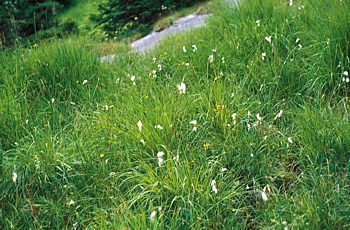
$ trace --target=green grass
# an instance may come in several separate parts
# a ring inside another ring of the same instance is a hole
[[[62,12],[58,15],[58,18],[61,22],[74,21],[78,24],[78,28],[82,31],[88,31],[92,29],[95,25],[94,24],[91,20],[89,20],[90,15],[99,13],[98,12],[98,5],[104,2],[104,0],[74,0],[69,7]]]
[[[95,15],[98,14],[98,5],[106,1],[104,0],[93,0],[89,1],[79,0],[73,0],[71,4],[65,9],[57,15],[58,20],[62,23],[69,22],[73,21],[77,23],[80,34],[80,36],[87,36],[92,38],[105,39],[105,34],[100,28],[96,27],[96,23],[95,23],[89,19],[91,15]],[[194,6],[182,9],[172,12],[168,15],[160,18],[154,25],[154,30],[160,30],[165,28],[173,24],[178,18],[183,17],[189,14],[194,13],[204,14],[205,13],[210,13],[210,8],[214,7],[212,1],[206,1],[194,5]],[[135,33],[135,34],[124,39],[122,42],[127,42],[135,40],[140,38],[145,35],[141,33]]]
[[[193,13],[202,14],[208,14],[210,13],[210,9],[214,7],[215,3],[212,1],[208,0],[203,2],[198,3],[191,7],[180,9],[168,15],[161,18],[156,22],[154,26],[154,30],[159,30],[170,26],[178,19],[186,16]]]
[[[0,57],[0,129],[2,173],[0,180],[0,226],[4,229],[70,229],[74,228],[105,229],[285,229],[348,229],[350,225],[350,144],[349,105],[350,84],[342,81],[345,71],[350,71],[349,59],[350,5],[347,1],[332,0],[328,1],[308,0],[301,3],[297,1],[290,7],[285,0],[245,0],[237,11],[217,2],[207,28],[199,29],[167,39],[153,51],[143,56],[133,53],[124,45],[112,46],[118,55],[112,65],[99,62],[100,53],[105,53],[105,46],[84,38],[50,42],[39,44],[37,49],[21,49],[1,52]],[[177,87],[181,83],[186,84],[186,93],[181,95]],[[164,152],[163,163],[159,165],[158,152]],[[189,123],[197,119],[197,130]],[[155,210],[156,214],[153,222],[150,217]],[[142,121],[141,133],[137,124]],[[211,185],[214,179],[217,192]],[[194,43],[199,50],[192,51]],[[262,198],[262,193],[267,196],[266,202]],[[266,53],[266,59],[262,60],[262,53]],[[18,176],[14,183],[13,172]],[[136,82],[131,81],[132,76],[136,76]],[[255,24],[260,19],[260,28]],[[271,35],[271,44],[266,38]]]

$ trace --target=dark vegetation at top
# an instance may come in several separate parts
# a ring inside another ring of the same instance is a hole
[[[150,33],[153,23],[162,16],[169,14],[171,11],[191,6],[199,2],[203,2],[205,0],[135,0],[131,5],[129,0],[109,0],[99,6],[99,14],[91,16],[91,19],[97,22],[108,35],[119,38],[128,37],[137,32],[144,34]]]
[[[61,22],[58,19],[57,14],[70,6],[73,1],[69,0],[7,0],[0,2],[0,47],[19,43],[23,44],[29,41],[29,43],[40,40],[55,37],[61,37],[69,34],[78,32],[77,22],[73,21]],[[99,5],[99,13],[91,16],[92,21],[96,22],[98,27],[105,31],[107,35],[117,38],[123,38],[128,37],[136,33],[145,34],[151,31],[153,23],[162,16],[166,15],[175,10],[193,5],[204,0],[186,0],[182,1],[172,0],[137,0],[132,2],[125,0],[109,0]]]
[[[0,2],[0,44],[8,45],[15,41],[19,41],[23,38],[28,37],[36,33],[40,30],[46,30],[50,28],[54,27],[58,25],[58,23],[54,16],[64,7],[68,6],[71,0],[7,0]]]

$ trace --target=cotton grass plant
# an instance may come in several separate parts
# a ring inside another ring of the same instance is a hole
[[[18,49],[11,52],[2,52],[0,58],[0,127],[2,167],[1,182],[1,214],[0,225],[5,229],[32,228],[171,229],[299,228],[316,229],[348,228],[350,224],[349,175],[350,134],[349,117],[349,83],[342,80],[345,71],[349,71],[349,2],[332,0],[326,2],[314,0],[301,1],[273,0],[259,1],[247,0],[241,2],[237,10],[219,2],[206,28],[199,29],[167,39],[154,50],[143,56],[122,49],[112,64],[100,63],[96,42],[76,39],[49,42],[34,49]]]

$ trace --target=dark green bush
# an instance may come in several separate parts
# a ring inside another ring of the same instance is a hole
[[[25,38],[31,35],[36,33],[41,30],[46,30],[51,28],[57,26],[57,22],[55,16],[60,9],[69,4],[70,0],[2,0],[0,3],[0,44],[10,44],[17,39],[21,38]]]
[[[72,21],[67,21],[62,23],[60,26],[63,34],[71,34],[78,33],[79,31],[78,25],[76,21],[70,20]]]

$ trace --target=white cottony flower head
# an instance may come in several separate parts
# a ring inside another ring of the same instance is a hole
[[[233,121],[233,125],[236,125],[237,121],[236,122],[237,113],[233,113],[231,116],[231,117]]]
[[[137,124],[138,128],[141,133],[142,130],[142,122],[139,120]]]
[[[190,63],[186,62],[188,63],[185,63],[185,66],[188,67],[190,66]]]
[[[162,65],[160,64],[158,64],[158,70],[161,71],[162,71]]]
[[[256,117],[258,121],[262,121],[262,118],[259,113],[256,115]]]
[[[162,158],[165,154],[165,153],[161,151],[157,153],[157,157],[160,158]]]
[[[300,38],[297,38],[295,42],[298,43],[300,42]]]
[[[349,75],[348,71],[344,71],[343,74],[345,76],[349,76]]]
[[[159,152],[157,153],[158,163],[159,167],[163,164],[164,160],[163,161],[163,156],[166,154],[163,152]]]
[[[216,181],[214,180],[211,181],[212,191],[215,193],[219,192],[218,191],[217,187],[216,186]]]
[[[152,211],[151,216],[150,214],[150,218],[151,222],[154,222],[155,220],[155,216],[156,218],[157,211]]]
[[[294,143],[293,142],[292,138],[291,137],[287,137],[289,138],[287,139],[290,144]]]
[[[178,89],[180,94],[185,94],[186,92],[186,87],[185,83],[182,82],[182,83],[177,86]]]
[[[194,45],[192,45],[192,51],[195,52],[197,51],[197,47],[194,43]]]
[[[136,81],[135,83],[136,79],[136,76],[132,75],[134,76],[131,76],[130,80],[132,81],[133,86],[136,86]]]
[[[88,80],[84,80],[82,84],[84,85],[88,83]]]
[[[348,83],[350,82],[350,78],[348,77],[344,77],[343,76],[342,81]]]
[[[198,124],[197,120],[193,120],[189,123],[194,126],[198,125]]]
[[[289,6],[292,6],[293,4],[293,0],[289,0]]]
[[[152,70],[149,75],[149,76],[153,76],[151,77],[155,78],[157,77],[157,71],[156,70]]]
[[[157,125],[153,127],[160,130],[163,130],[163,127],[161,125]]]
[[[270,43],[272,42],[272,36],[266,36],[265,39],[267,41]]]
[[[233,120],[236,120],[237,114],[238,113],[232,113],[231,117],[232,117]]]
[[[173,160],[177,162],[179,161],[179,154],[175,154],[177,155],[173,157]]]
[[[227,168],[223,168],[222,167],[221,172],[224,172],[228,170]]]
[[[192,130],[195,132],[196,132],[198,127],[197,128],[198,124],[197,120],[192,120],[190,123],[191,126],[192,124],[193,128]]]
[[[281,111],[275,116],[274,120],[276,120],[281,117],[284,111],[283,110],[279,110]]]
[[[262,60],[265,60],[267,55],[266,56],[266,52],[264,52],[261,54]]]
[[[18,177],[16,172],[14,171],[13,170],[12,179],[15,184],[17,180],[17,176]]]
[[[184,45],[183,48],[182,48],[184,53],[188,52],[187,51],[186,47]]]
[[[260,20],[256,20],[256,22],[255,22],[257,27],[260,27]]]
[[[140,142],[141,144],[145,145],[145,143],[146,143],[144,139],[141,139]]]
[[[72,205],[76,204],[75,203],[75,201],[71,199],[69,203],[69,206]]]
[[[261,191],[261,197],[264,202],[266,202],[268,199],[267,195],[265,191]]]
[[[208,58],[208,61],[211,63],[215,62],[214,61],[214,55],[210,55]]]

